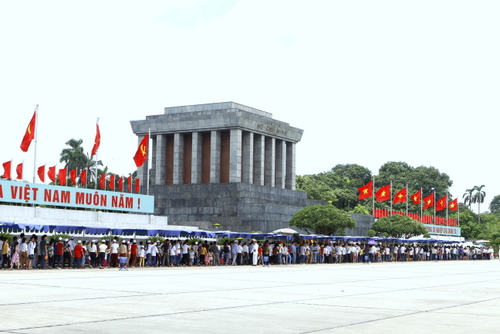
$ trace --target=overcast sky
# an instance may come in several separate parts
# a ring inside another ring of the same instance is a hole
[[[274,118],[305,130],[297,149],[297,175],[312,174],[327,171],[337,164],[355,163],[368,167],[374,175],[386,161],[403,161],[413,166],[434,166],[453,179],[452,195],[461,198],[466,188],[485,184],[486,204],[500,192],[498,143],[500,74],[499,1],[255,1],[212,1],[190,0],[168,1],[121,1],[0,1],[0,82],[1,142],[0,161],[25,162],[25,180],[32,181],[34,144],[26,154],[18,148],[36,104],[40,104],[36,165],[60,166],[59,155],[69,138],[83,139],[85,150],[90,151],[94,140],[96,119],[100,118],[102,140],[99,157],[114,173],[126,175],[136,169],[132,158],[137,147],[137,138],[131,130],[130,121],[163,113],[163,107],[215,102],[233,101],[272,113]]]

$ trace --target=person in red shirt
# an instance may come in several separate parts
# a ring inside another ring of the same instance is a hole
[[[58,267],[60,269],[63,263],[64,255],[64,244],[62,238],[60,238],[59,237],[58,242],[56,245],[56,266],[54,267]]]
[[[133,240],[130,249],[130,261],[129,263],[130,267],[135,268],[137,257],[137,249],[138,247],[136,243],[136,240]]]
[[[74,258],[76,266],[77,270],[78,269],[82,268],[82,259],[83,249],[82,245],[81,240],[78,240],[78,242],[74,249]]]

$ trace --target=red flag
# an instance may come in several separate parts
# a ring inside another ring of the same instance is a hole
[[[21,144],[20,147],[22,151],[27,152],[31,143],[35,136],[36,116],[36,109],[31,120],[27,128]]]
[[[135,186],[135,190],[138,194],[140,191],[140,179],[138,178],[134,181],[136,181]]]
[[[434,193],[431,194],[423,199],[424,203],[424,207],[423,208],[424,210],[430,207],[432,207],[434,206],[435,198]]]
[[[23,176],[23,163],[21,163],[17,165],[16,170],[17,175],[17,179],[22,180]]]
[[[372,197],[373,195],[373,180],[370,180],[366,185],[359,188],[358,189],[359,193],[360,192],[358,196],[358,200],[360,200]]]
[[[133,158],[137,167],[141,167],[147,159],[148,147],[149,138],[149,134],[146,134],[142,140],[138,148],[134,157]]]
[[[384,201],[390,199],[390,197],[391,185],[389,184],[385,186],[380,188],[375,194],[375,199],[378,201]]]
[[[44,183],[45,181],[45,165],[38,167],[37,171],[38,177],[39,177],[40,181]]]
[[[121,175],[118,181],[118,187],[121,192],[123,192],[123,178]]]
[[[96,154],[100,145],[101,138],[99,126],[100,125],[96,124],[96,134],[94,144],[91,152],[91,156],[97,155]]]
[[[80,179],[80,183],[84,186],[88,185],[87,184],[87,170],[85,169],[81,171],[79,179]]]
[[[105,175],[104,173],[100,175],[100,177],[99,184],[101,189],[105,190],[106,188],[106,173]]]
[[[48,175],[49,179],[53,182],[57,181],[56,180],[56,166],[52,166],[54,167],[49,167],[47,175]]]
[[[406,202],[407,200],[407,189],[406,187],[397,192],[393,200],[393,203],[397,203]]]
[[[420,190],[411,196],[411,200],[413,204],[417,205],[421,203],[422,194],[422,190]]]
[[[436,202],[436,211],[440,211],[441,210],[446,209],[447,205],[447,197],[446,195],[444,196]]]
[[[3,163],[4,172],[3,177],[3,178],[10,179],[11,179],[11,169],[12,161],[10,161]]]
[[[66,184],[67,178],[67,173],[65,168],[61,169],[60,168],[58,174],[59,184],[63,186],[67,185]]]
[[[127,179],[127,187],[128,191],[132,191],[132,176],[130,175]]]
[[[458,204],[458,198],[454,199],[454,200],[449,202],[449,210],[454,211],[458,210],[459,205]]]
[[[77,171],[76,169],[72,169],[70,172],[70,178],[73,184],[73,186],[76,186],[77,184],[76,177],[77,179]]]
[[[108,185],[111,190],[114,190],[115,188],[115,175],[113,174],[111,175],[110,176],[109,181],[109,185]]]

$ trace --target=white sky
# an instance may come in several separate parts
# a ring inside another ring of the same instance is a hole
[[[374,175],[386,161],[404,161],[413,166],[433,166],[450,175],[453,181],[452,194],[461,198],[465,189],[484,184],[487,196],[482,209],[500,192],[497,151],[500,78],[499,1],[255,1],[212,1],[190,0],[168,1],[6,1],[0,2],[0,87],[1,143],[0,164],[13,158],[13,163],[25,162],[25,179],[32,181],[33,143],[28,153],[23,153],[19,146],[36,104],[40,104],[38,133],[37,166],[58,164],[60,152],[70,138],[83,139],[86,151],[90,151],[94,140],[96,118],[100,118],[102,141],[98,156],[112,172],[125,175],[136,169],[132,158],[137,147],[137,137],[132,133],[129,121],[161,113],[166,106],[232,101],[271,112],[275,118],[306,130],[297,148],[297,175],[312,174],[329,170],[337,164],[355,163],[368,167]]]

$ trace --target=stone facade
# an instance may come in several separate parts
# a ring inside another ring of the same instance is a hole
[[[232,102],[226,102],[165,108],[164,114],[147,116],[145,120],[131,121],[132,130],[138,137],[139,143],[149,131],[153,143],[148,153],[152,156],[149,193],[155,196],[155,215],[168,215],[170,224],[198,222],[220,223],[223,229],[243,232],[254,231],[270,232],[275,229],[288,226],[289,219],[303,207],[322,202],[307,200],[305,193],[295,190],[295,146],[302,137],[303,130],[291,126],[287,123],[273,119],[270,113]],[[146,181],[149,167],[147,161],[138,171],[138,177]],[[143,182],[142,193],[147,192]]]

